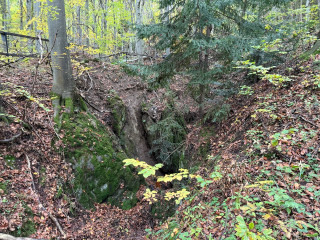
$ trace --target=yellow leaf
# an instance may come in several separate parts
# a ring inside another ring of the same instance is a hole
[[[301,225],[306,225],[307,227],[307,223],[303,222],[305,221],[297,220],[296,222],[300,229],[303,229],[303,226]]]
[[[267,214],[262,217],[266,220],[267,220],[272,216],[269,214]]]
[[[269,184],[271,184],[275,182],[271,180],[267,180],[265,181],[259,181],[258,183],[262,185]]]
[[[248,206],[243,206],[239,208],[241,209],[241,210],[245,212],[246,211],[250,209]]]
[[[244,187],[246,188],[250,188],[259,187],[259,184],[251,184],[253,185],[248,185]]]
[[[246,204],[249,206],[251,211],[255,211],[257,208],[255,205],[249,202]]]

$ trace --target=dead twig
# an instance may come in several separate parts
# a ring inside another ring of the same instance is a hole
[[[79,93],[79,94],[86,103],[91,107],[101,113],[104,112],[100,110],[89,102],[83,95],[83,94],[80,93],[80,90]]]
[[[32,187],[34,192],[36,193],[37,197],[37,202],[38,200],[40,210],[41,210],[47,213],[50,218],[55,224],[58,229],[63,236],[63,238],[66,238],[66,235],[63,230],[57,219],[49,212],[46,209],[42,204],[39,198],[39,196],[35,187],[35,185],[31,169],[31,163],[29,158],[27,154],[25,154],[28,165],[29,170],[32,182]]]
[[[300,115],[298,116],[304,121],[312,125],[313,126],[318,127],[316,124],[303,117],[304,116]]]
[[[12,142],[19,137],[22,133],[23,132],[19,132],[19,133],[10,138],[6,139],[0,140],[0,143],[8,143]]]

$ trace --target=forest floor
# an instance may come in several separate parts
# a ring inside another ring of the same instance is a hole
[[[75,199],[70,199],[61,192],[61,184],[57,179],[69,180],[72,176],[72,169],[63,156],[52,149],[52,139],[61,137],[55,132],[52,120],[52,108],[49,95],[52,84],[52,77],[48,66],[38,68],[40,73],[35,76],[34,62],[30,63],[17,63],[0,71],[0,81],[10,91],[3,96],[7,113],[17,118],[10,125],[0,122],[0,231],[17,235],[35,231],[30,237],[47,239],[63,237],[62,230],[67,239],[146,239],[145,229],[154,228],[154,239],[174,239],[189,235],[191,239],[225,239],[235,233],[236,226],[242,226],[242,232],[263,235],[265,229],[272,228],[274,238],[303,239],[320,234],[318,223],[320,219],[320,193],[319,146],[320,80],[312,62],[289,66],[278,70],[284,75],[290,75],[291,81],[282,86],[275,86],[266,80],[262,80],[252,86],[253,94],[237,95],[228,101],[231,110],[227,119],[219,124],[207,124],[204,129],[215,132],[212,138],[204,140],[200,133],[204,127],[194,122],[188,125],[189,132],[187,142],[196,146],[210,142],[212,150],[209,157],[199,169],[199,174],[210,181],[209,174],[218,164],[223,177],[201,188],[192,182],[189,190],[196,195],[180,205],[179,212],[160,227],[150,214],[148,202],[142,200],[145,187],[141,187],[138,194],[140,200],[135,207],[127,211],[105,204],[96,204],[95,210],[86,210],[77,205]],[[141,101],[154,101],[160,112],[164,104],[161,100],[166,90],[149,91],[146,85],[136,78],[127,76],[118,66],[99,62],[77,65],[74,73],[77,77],[77,89],[90,105],[91,110],[106,126],[110,124],[110,110],[105,102],[110,91],[116,91],[127,106],[132,106],[132,111],[136,111]],[[196,103],[186,94],[186,81],[180,79],[171,86],[177,94],[181,108],[187,105],[190,115],[195,115],[197,111]],[[152,163],[147,144],[139,141],[142,159]],[[246,220],[247,228],[240,224],[240,215]],[[286,71],[288,67],[292,68],[291,72]]]

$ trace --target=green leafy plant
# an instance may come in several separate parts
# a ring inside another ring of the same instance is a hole
[[[269,195],[273,197],[273,201],[267,201],[265,202],[273,206],[282,208],[286,210],[288,214],[292,212],[293,209],[299,211],[297,212],[301,212],[305,211],[305,207],[304,205],[300,203],[296,203],[292,197],[291,197],[287,194],[285,189],[275,187],[270,189],[270,192],[268,192]]]
[[[155,172],[161,168],[162,166],[163,168],[163,164],[160,163],[155,165],[156,166],[152,166],[142,161],[139,161],[135,159],[126,159],[123,161],[125,164],[125,166],[132,165],[135,167],[139,167],[143,169],[139,171],[139,174],[142,174],[144,178],[147,178],[152,175],[155,175]]]
[[[3,85],[6,85],[10,87],[11,89],[12,90],[7,90],[0,92],[0,97],[2,93],[2,95],[5,95],[11,97],[20,97],[22,96],[26,98],[32,102],[34,102],[40,107],[44,110],[48,112],[49,111],[51,111],[41,103],[41,99],[35,97],[31,95],[31,93],[22,86],[19,86],[12,83],[3,83]],[[13,102],[15,102],[14,99]]]
[[[214,171],[210,175],[210,179],[205,179],[201,176],[189,173],[188,169],[179,169],[179,172],[157,177],[157,182],[163,182],[168,183],[166,182],[180,181],[185,178],[185,179],[189,178],[190,179],[196,179],[202,188],[211,183],[218,180],[222,177],[217,166]],[[125,163],[125,166],[131,165],[135,167],[140,168],[138,174],[142,174],[146,179],[150,176],[155,176],[155,172],[161,168],[164,164],[156,164],[154,167],[142,161],[134,159],[126,159],[122,161]],[[166,192],[164,196],[165,200],[169,201],[174,198],[177,205],[191,193],[184,188],[181,189],[175,192],[171,191],[172,192]],[[144,195],[145,199],[151,204],[157,201],[157,191],[153,190],[152,192],[148,187]]]
[[[238,66],[237,68],[244,69],[248,69],[250,72],[250,74],[254,74],[259,76],[263,79],[265,79],[272,83],[274,85],[278,87],[286,86],[285,85],[285,83],[291,81],[291,79],[285,76],[283,76],[279,74],[273,74],[269,73],[270,70],[275,67],[270,67],[258,66],[254,63],[256,62],[252,62],[249,60],[245,61],[243,61],[237,62]]]
[[[272,234],[272,230],[270,229],[266,229],[261,232],[256,233],[252,231],[255,227],[255,224],[252,222],[251,221],[247,227],[247,225],[243,217],[241,216],[237,216],[236,221],[237,219],[237,224],[235,229],[236,231],[236,236],[240,237],[243,240],[271,240],[275,239],[270,235]]]
[[[247,95],[251,96],[254,92],[252,89],[252,87],[244,85],[240,87],[240,89],[239,94],[242,95]]]
[[[279,146],[279,141],[282,140],[288,140],[292,139],[292,135],[299,130],[295,128],[289,128],[291,129],[286,129],[281,131],[281,132],[276,133],[273,135],[272,136],[271,144],[272,146],[277,148],[277,150],[281,151],[281,146]]]

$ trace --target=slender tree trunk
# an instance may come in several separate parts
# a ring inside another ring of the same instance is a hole
[[[32,30],[33,28],[33,23],[30,23],[31,19],[32,21],[33,15],[33,0],[28,0],[26,1],[27,5],[26,3],[27,9],[27,18],[28,30]]]
[[[23,0],[19,0],[20,15],[20,30],[23,30],[24,24],[24,13],[23,4]]]
[[[136,0],[136,24],[138,25],[142,25],[142,12],[143,0]],[[136,44],[136,52],[139,56],[139,60],[141,63],[143,52],[143,40],[141,39],[137,39]]]
[[[89,34],[90,30],[89,28],[90,18],[89,11],[90,13],[89,8],[89,0],[86,0],[85,5],[85,22],[86,36],[85,45],[89,47],[90,45],[90,41]]]
[[[33,18],[34,14],[33,9],[33,0],[27,0],[27,27],[30,32],[33,30],[33,23],[31,22]],[[30,38],[28,41],[28,48],[30,53],[33,53],[33,42]]]
[[[94,38],[95,39],[99,38],[98,37],[98,29],[97,12],[94,10],[98,7],[96,3],[96,0],[92,0],[92,10],[93,8],[92,15],[93,23],[92,27]],[[98,48],[99,47],[97,41],[95,40],[93,40],[93,46],[94,48]],[[99,58],[99,54],[96,54],[95,57],[98,58]]]
[[[11,25],[11,15],[10,4],[10,0],[7,0],[7,17],[6,15],[7,19],[7,30],[8,32]]]
[[[36,18],[34,26],[35,28],[35,33],[37,37],[42,35],[40,34],[42,33],[40,29],[38,29],[38,22],[42,21],[41,20],[40,18],[41,8],[41,2],[39,1],[35,1],[34,6],[34,10],[35,18]],[[43,53],[43,48],[42,43],[38,40],[36,44],[36,49],[39,55],[40,53],[41,57]]]
[[[108,0],[101,0],[101,4],[100,2],[101,7],[103,10],[101,26],[101,37],[102,41],[104,38],[105,42],[103,45],[103,49],[107,49],[108,46],[107,45],[106,35],[108,26],[107,18],[108,14]]]
[[[309,21],[310,19],[310,0],[306,0],[306,9],[307,7],[306,14],[306,21]]]
[[[134,23],[134,12],[133,1],[127,1],[128,7],[129,5],[130,11],[131,23]],[[135,43],[135,37],[133,37],[131,36],[129,40],[129,52],[130,54],[133,53],[133,47]]]
[[[207,47],[205,51],[204,59],[201,58],[203,58],[202,55],[203,55],[202,51],[200,51],[199,56],[199,70],[202,71],[203,75],[207,73],[209,69],[209,50]],[[204,105],[203,107],[205,95],[207,83],[201,83],[199,87],[200,92],[200,96],[199,103],[200,103],[199,112],[200,117],[202,117],[204,114]],[[208,25],[206,31],[206,35],[207,39],[209,38],[212,30],[212,25]]]
[[[170,6],[167,6],[166,12],[167,10],[166,22],[169,23],[170,19],[169,10],[170,12]],[[170,48],[166,48],[166,56],[170,55],[171,51],[170,52]]]
[[[49,10],[48,20],[49,34],[50,49],[52,48],[51,56],[53,72],[53,83],[52,92],[54,96],[53,102],[54,110],[54,117],[59,116],[60,108],[61,105],[65,105],[67,109],[73,113],[74,82],[72,75],[72,71],[69,50],[66,48],[68,47],[66,30],[65,9],[64,0],[48,0],[47,3],[50,9]]]
[[[3,30],[7,30],[7,17],[8,19],[7,12],[7,7],[6,0],[1,0],[1,6],[2,22],[2,28]]]
[[[117,37],[118,39],[117,30],[116,22],[115,9],[114,4],[115,4],[114,0],[112,0],[113,14],[113,26],[114,24],[113,30],[113,34],[114,46],[113,50],[115,54],[116,53],[118,48],[118,42]]]
[[[77,39],[78,37],[77,42],[80,45],[82,45],[82,28],[81,24],[82,26],[81,19],[81,7],[79,6],[77,6]]]

